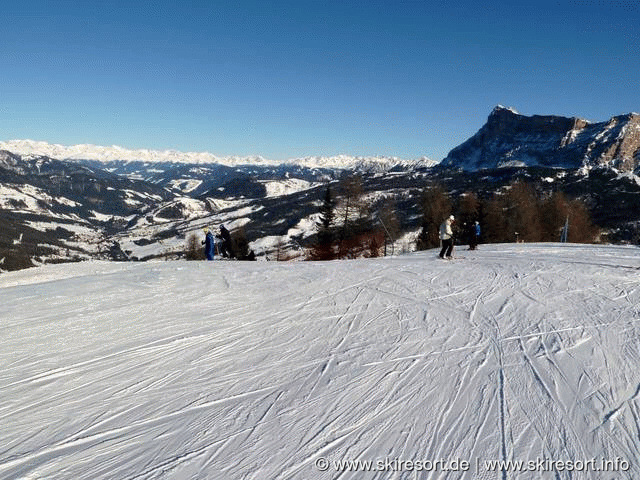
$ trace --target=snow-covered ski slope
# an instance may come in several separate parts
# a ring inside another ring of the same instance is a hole
[[[5,479],[400,479],[639,479],[640,470],[640,250],[629,247],[542,245],[481,245],[479,251],[459,251],[466,258],[448,262],[437,259],[434,250],[394,258],[327,262],[263,263],[223,262],[85,263],[48,266],[0,275],[0,478]],[[490,461],[524,461],[524,465],[511,464],[506,471],[493,471]]]

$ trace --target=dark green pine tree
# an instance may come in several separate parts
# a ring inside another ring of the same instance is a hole
[[[320,208],[320,220],[316,224],[319,230],[330,231],[333,224],[335,214],[334,213],[335,201],[334,201],[330,186],[327,186],[322,206]]]
[[[333,246],[334,242],[334,237],[333,226],[335,215],[335,201],[330,186],[327,186],[323,202],[319,210],[320,217],[316,224],[317,232],[317,241],[312,250],[311,257],[316,260],[326,260],[334,258]]]

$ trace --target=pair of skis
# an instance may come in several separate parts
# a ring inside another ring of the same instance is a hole
[[[440,257],[438,254],[438,258],[442,260],[451,261],[461,259],[465,259],[466,257],[455,256],[447,257]]]

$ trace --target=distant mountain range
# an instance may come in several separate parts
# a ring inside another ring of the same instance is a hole
[[[313,156],[289,159],[280,161],[267,159],[261,156],[238,156],[220,157],[207,152],[181,152],[174,150],[166,150],[162,151],[142,149],[131,150],[116,146],[109,147],[83,144],[72,146],[66,146],[31,140],[13,140],[0,143],[0,149],[23,155],[45,156],[62,160],[92,160],[107,163],[111,162],[174,163],[178,163],[195,165],[212,164],[234,167],[239,166],[266,166],[293,165],[311,169],[351,169],[362,168],[381,170],[388,170],[395,167],[409,167],[419,165],[425,167],[433,166],[435,162],[426,157],[413,160],[405,160],[395,157],[385,157],[357,156],[341,155],[326,157],[322,156]]]
[[[607,121],[598,123],[591,123],[582,119],[557,116],[524,116],[509,108],[498,106],[491,113],[486,123],[476,134],[459,146],[453,149],[442,162],[443,166],[473,171],[487,168],[539,166],[573,169],[577,168],[610,167],[625,172],[639,172],[640,158],[640,114],[632,113],[614,117]]]

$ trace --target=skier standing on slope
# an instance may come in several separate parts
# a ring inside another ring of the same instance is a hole
[[[220,249],[220,253],[225,257],[235,258],[234,251],[232,245],[232,241],[230,233],[222,224],[220,227],[220,234],[219,238],[223,239],[219,247]]]
[[[474,250],[476,249],[479,243],[481,234],[481,229],[480,225],[478,221],[475,221],[475,225],[474,230],[475,228],[474,237]]]
[[[453,215],[450,215],[440,226],[439,234],[442,246],[439,256],[442,259],[446,258],[451,259],[454,243],[452,225],[455,219]]]
[[[208,261],[214,260],[215,246],[215,240],[213,234],[206,226],[203,230],[205,234],[205,241],[201,242],[204,244],[204,250],[206,258]]]
[[[479,244],[479,240],[481,232],[481,229],[478,221],[475,221],[475,223],[470,225],[469,232],[469,250],[475,250]]]

